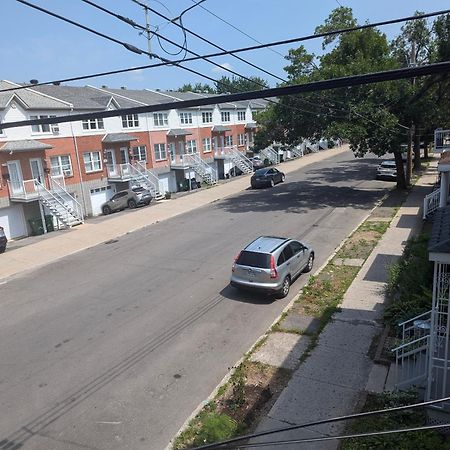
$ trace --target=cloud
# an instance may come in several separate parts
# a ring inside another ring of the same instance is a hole
[[[130,77],[131,80],[136,81],[144,81],[146,78],[146,76],[143,69],[138,69],[138,70],[131,72]]]
[[[226,72],[227,68],[229,70],[233,70],[233,68],[231,64],[227,63],[220,64],[221,67],[218,67],[216,66],[212,68],[212,71],[216,73],[221,73]]]

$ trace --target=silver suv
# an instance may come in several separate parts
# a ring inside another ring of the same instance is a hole
[[[283,298],[288,295],[291,283],[303,272],[311,272],[314,261],[314,252],[311,247],[296,240],[281,237],[261,236],[252,242],[239,253],[232,267],[231,285],[238,288],[274,293],[278,298]]]
[[[121,191],[117,193],[108,201],[103,204],[101,209],[104,215],[107,215],[115,211],[122,210],[128,207],[129,209],[135,208],[138,206],[151,204],[152,197],[150,191],[147,190],[141,187],[134,187],[134,188]]]

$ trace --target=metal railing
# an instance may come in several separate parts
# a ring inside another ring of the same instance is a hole
[[[84,219],[83,207],[66,189],[65,184],[65,180],[64,176],[51,176],[50,179],[50,190],[47,192],[51,192],[53,196],[59,198],[59,199],[63,205],[73,217],[83,223]]]
[[[135,161],[135,166],[139,172],[143,174],[153,186],[155,190],[155,193],[165,194],[165,189],[163,184],[155,174],[146,168],[145,163],[144,164],[139,161]]]
[[[184,159],[185,163],[190,167],[209,184],[217,184],[218,178],[217,171],[212,167],[203,161],[198,154],[184,154]]]
[[[279,162],[279,156],[277,151],[276,151],[271,147],[266,147],[265,149],[261,150],[261,152],[260,153],[266,158],[274,164],[278,164]]]
[[[37,186],[38,180],[36,179],[27,180],[13,181],[8,180],[8,186],[10,198],[15,199],[31,200],[39,197],[38,184]]]
[[[424,220],[431,214],[439,208],[440,200],[440,190],[438,189],[429,194],[424,197],[423,206],[423,218]]]
[[[131,164],[127,163],[122,163],[124,164],[106,164],[108,178],[115,179],[129,179],[131,176],[132,172],[131,168]]]
[[[432,311],[428,311],[424,313],[398,324],[401,329],[401,345],[391,350],[395,354],[396,366],[395,364],[396,389],[405,389],[414,386],[424,386],[427,379],[429,362],[431,324],[431,317]]]

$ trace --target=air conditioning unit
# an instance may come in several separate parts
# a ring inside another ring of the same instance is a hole
[[[53,134],[58,134],[60,133],[60,129],[58,124],[51,124],[51,130]]]

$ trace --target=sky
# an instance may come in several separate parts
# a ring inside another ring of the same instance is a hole
[[[16,82],[29,82],[32,78],[42,82],[156,63],[146,55],[138,55],[129,51],[122,46],[31,8],[14,0],[1,0],[2,43],[0,50],[0,78]],[[259,41],[265,43],[313,34],[315,27],[323,23],[332,11],[340,5],[350,7],[359,23],[370,23],[412,15],[416,11],[432,12],[449,8],[448,0],[314,0],[206,0],[201,5]],[[32,3],[121,41],[147,51],[148,40],[141,32],[80,0],[27,0]],[[117,88],[175,90],[184,84],[199,82],[213,84],[209,80],[176,67],[163,67],[143,70],[75,82],[71,85],[90,85]],[[183,16],[184,26],[227,50],[255,45],[255,41],[224,23],[197,5]],[[287,62],[283,57],[293,45],[276,47],[275,51],[264,49],[239,54],[242,58],[282,78],[287,78],[283,68]],[[145,25],[144,9],[131,0],[91,0],[110,11],[132,19],[140,25]],[[259,76],[267,80],[270,86],[275,86],[280,81],[228,55],[214,59],[217,63],[246,76]],[[194,4],[193,0],[140,0],[166,16],[172,19]],[[150,12],[149,19],[151,30],[157,28],[159,33],[181,44],[184,40],[182,31],[174,25]],[[189,62],[185,65],[216,80],[229,73],[204,61]],[[200,54],[214,53],[217,49],[188,34],[187,47]],[[156,39],[151,39],[151,51],[167,59],[177,59],[180,57],[165,53]],[[321,39],[304,42],[307,50],[317,54],[321,52]],[[399,33],[401,24],[381,27],[390,39]],[[178,51],[176,47],[163,42],[164,49],[172,53]]]

